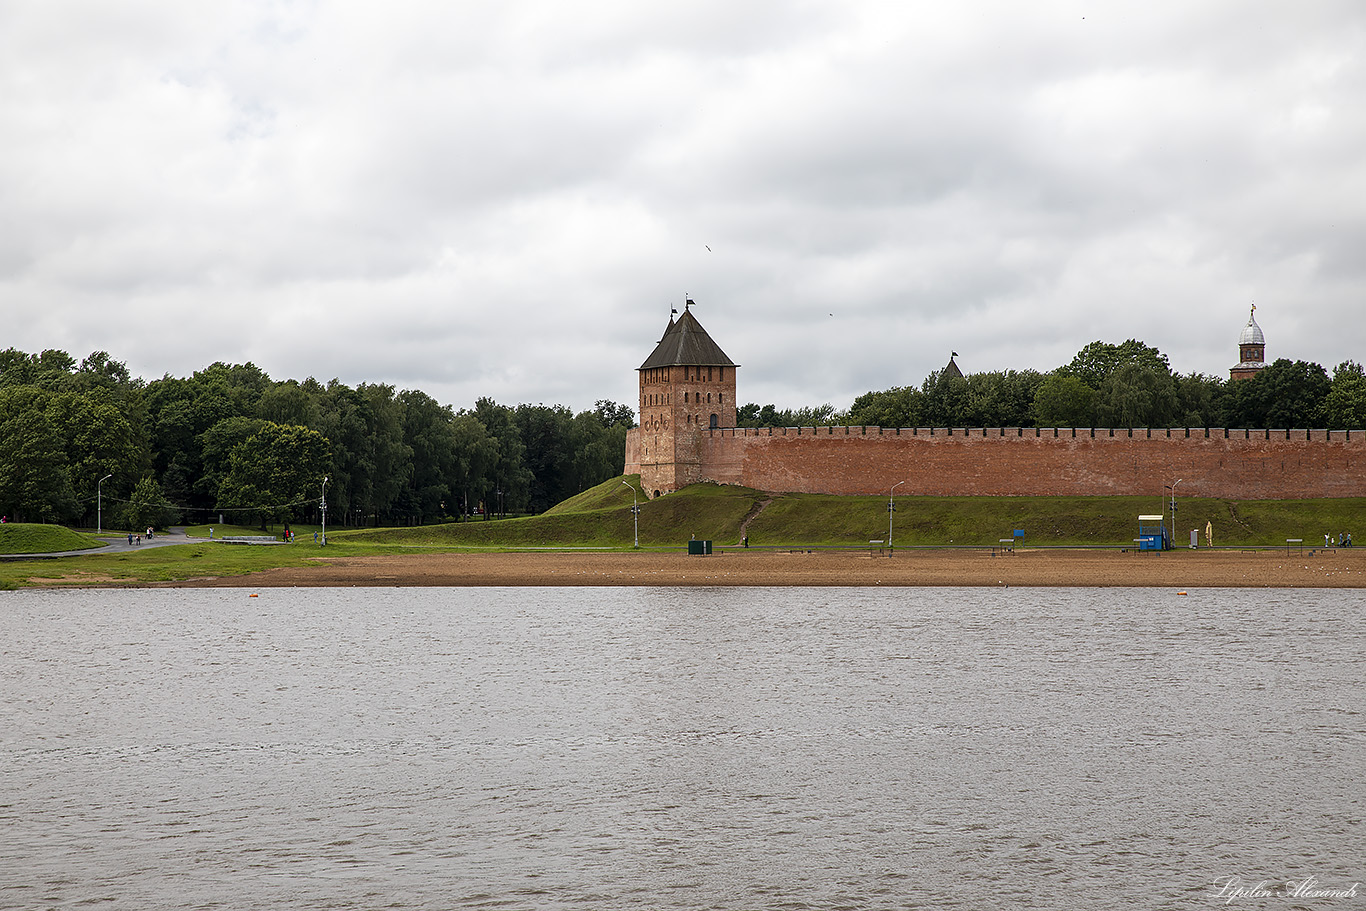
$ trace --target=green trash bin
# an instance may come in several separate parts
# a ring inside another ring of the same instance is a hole
[[[706,551],[703,546],[707,543],[701,540],[693,539],[688,542],[688,555],[704,555]]]

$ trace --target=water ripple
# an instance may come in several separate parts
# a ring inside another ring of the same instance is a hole
[[[1363,604],[1353,592],[1261,592],[1253,608],[1242,591],[999,590],[586,589],[277,590],[249,600],[234,591],[16,592],[0,598],[0,908],[153,907],[202,908],[1016,908],[1209,907],[1219,879],[1359,881],[1366,774]]]

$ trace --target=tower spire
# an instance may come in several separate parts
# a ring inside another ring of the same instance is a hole
[[[1252,302],[1248,320],[1239,337],[1239,363],[1230,370],[1230,380],[1252,379],[1265,365],[1265,340],[1261,329],[1255,319],[1256,304]]]

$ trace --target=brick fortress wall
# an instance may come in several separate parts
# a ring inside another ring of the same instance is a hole
[[[902,479],[897,495],[1030,496],[1161,495],[1165,484],[1181,479],[1180,495],[1253,499],[1336,498],[1366,496],[1366,431],[1284,430],[1049,428],[933,428],[824,427],[696,430],[697,479],[772,491],[838,494],[878,494]],[[642,472],[642,486],[651,495],[676,489],[641,462],[639,429],[627,436],[626,473]]]

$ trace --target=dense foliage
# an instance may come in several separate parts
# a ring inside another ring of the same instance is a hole
[[[895,387],[858,396],[848,413],[836,416],[839,422],[857,425],[900,427],[1188,427],[1356,429],[1366,427],[1366,377],[1361,366],[1350,360],[1338,366],[1331,379],[1321,366],[1301,361],[1276,360],[1248,381],[1233,381],[1197,374],[1173,373],[1164,354],[1134,339],[1117,345],[1096,341],[1083,348],[1070,363],[1043,375],[1034,371],[1002,371],[954,376],[943,370],[930,375],[920,387]]]
[[[472,410],[455,410],[418,391],[364,383],[354,389],[336,381],[275,381],[254,365],[214,364],[186,378],[166,377],[148,382],[131,377],[125,366],[99,351],[79,363],[60,350],[33,355],[10,349],[0,353],[0,512],[12,521],[61,522],[95,526],[99,510],[103,526],[137,528],[180,521],[211,521],[221,514],[232,524],[318,520],[325,476],[329,525],[414,524],[491,513],[537,511],[623,472],[625,433],[632,424],[633,409],[606,400],[577,416],[562,406],[506,406],[481,398]]]
[[[440,404],[423,392],[384,385],[271,379],[255,365],[216,363],[186,378],[137,379],[103,351],[78,362],[63,351],[26,352],[0,350],[0,513],[12,520],[95,525],[138,528],[178,521],[207,521],[221,514],[230,523],[318,521],[325,477],[329,525],[410,525],[498,512],[540,512],[623,471],[625,434],[634,424],[634,409],[605,400],[579,415],[558,404],[505,406],[483,397],[467,411]],[[1164,354],[1134,339],[1116,345],[1096,341],[1082,348],[1070,363],[1047,373],[1011,370],[964,375],[938,370],[919,386],[867,392],[842,413],[829,404],[789,411],[750,403],[736,410],[739,426],[1000,426],[1310,428],[1366,428],[1366,372],[1352,360],[1339,365],[1331,376],[1318,364],[1277,360],[1246,382],[1172,371]]]

